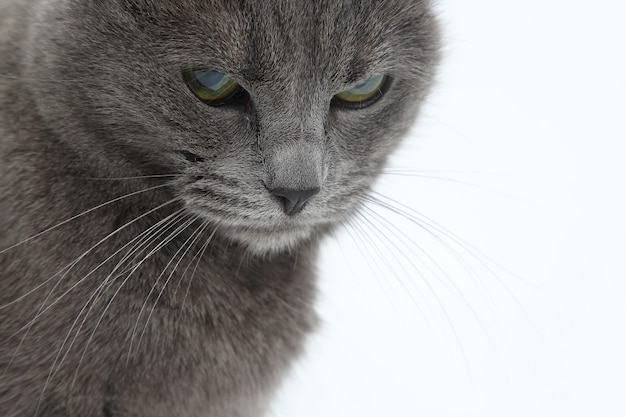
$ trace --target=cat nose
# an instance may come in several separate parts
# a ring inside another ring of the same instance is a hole
[[[282,204],[284,213],[290,216],[299,213],[303,208],[309,199],[320,191],[320,188],[300,189],[294,189],[277,188],[269,190],[271,194],[277,197]]]

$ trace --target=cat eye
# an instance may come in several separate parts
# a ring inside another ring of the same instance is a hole
[[[218,106],[242,98],[245,94],[245,90],[235,81],[230,77],[222,72],[210,70],[199,70],[185,69],[183,72],[183,77],[188,86],[195,95],[201,100],[211,105]]]
[[[358,108],[362,108],[370,105],[382,97],[389,84],[389,77],[385,74],[379,74],[373,76],[357,85],[349,89],[336,94],[333,99],[334,103],[345,107]]]

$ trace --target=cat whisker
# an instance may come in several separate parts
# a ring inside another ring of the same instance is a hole
[[[360,229],[358,224],[354,218],[352,218],[347,221],[345,230],[352,239],[369,269],[373,274],[376,279],[377,283],[381,289],[387,300],[391,301],[391,297],[389,295],[387,290],[380,280],[380,276],[384,276],[383,272],[379,267],[375,268],[372,266],[371,259],[375,259],[371,253],[372,242],[368,240],[369,246],[365,244],[364,237],[359,231]],[[357,232],[356,237],[351,231]],[[379,273],[375,273],[376,270]]]
[[[472,267],[456,249],[440,236],[437,234],[442,232],[436,228],[434,228],[428,223],[433,220],[427,219],[415,219],[414,223],[433,237],[453,256],[460,265],[464,267],[468,274],[474,281],[484,297],[489,301],[493,301],[493,299],[482,281]],[[448,278],[448,282],[455,287],[455,292],[462,295],[462,292],[458,289],[454,283],[454,281]],[[486,264],[482,265],[492,273],[494,273]],[[463,247],[473,258],[475,255]],[[444,237],[451,239],[445,234],[443,234]],[[471,308],[467,302],[466,304],[470,308]],[[454,240],[450,240],[455,244]],[[449,275],[445,274],[447,278]],[[443,229],[447,232],[447,229]],[[484,292],[486,292],[486,297]]]
[[[145,249],[155,242],[156,242],[172,228],[177,227],[178,223],[181,219],[189,219],[191,215],[183,208],[172,214],[175,215],[169,222],[161,227],[153,233],[142,238],[140,246],[133,250],[132,249],[128,251],[123,261],[130,265],[127,269],[122,272],[122,274],[133,270],[138,263],[140,258],[142,258]],[[160,225],[163,221],[162,220],[154,226]]]
[[[197,253],[196,252],[197,260],[195,266],[186,289],[185,294],[181,303],[181,307],[179,313],[179,317],[181,313],[182,314],[185,302],[189,293],[191,286],[197,270],[198,266],[213,238],[216,234],[219,228],[219,224],[209,236],[203,245]]]
[[[194,256],[190,259],[185,268],[182,272],[177,284],[172,294],[173,300],[177,294],[183,279],[191,267],[195,260],[196,261],[200,254],[203,244],[196,252]],[[204,230],[209,226],[211,222],[207,221],[203,223],[203,230],[199,233],[204,233]]]
[[[95,267],[86,275],[75,283],[48,306],[44,306],[62,279],[69,273],[69,268],[60,278],[44,300],[40,308],[34,318],[29,323],[18,330],[11,336],[7,339],[10,339],[28,327],[30,328],[38,318],[55,305],[66,295],[73,290],[123,249],[124,249],[124,246]],[[84,253],[79,258],[45,281],[44,284],[48,282],[68,267],[70,268],[74,266],[96,247],[126,226],[165,206],[176,200],[172,200],[152,210],[122,226],[110,234]],[[43,284],[26,294],[27,295],[31,293],[35,290],[43,286]],[[23,295],[20,299],[24,299]]]
[[[0,74],[0,80],[4,79],[13,81],[14,80],[18,80],[36,82],[48,82],[71,83],[75,83],[80,82],[80,80],[66,79],[60,79],[42,78],[38,78],[18,76],[12,75]]]
[[[163,232],[159,232],[159,230],[166,230],[178,220],[184,212],[183,208],[169,215],[152,226],[134,238],[104,261],[106,262],[111,259],[132,243],[136,241],[135,245],[131,248],[104,279],[84,305],[73,324],[59,350],[59,355],[63,348],[73,329],[87,306],[91,303],[89,309],[85,315],[81,324],[75,334],[74,338],[70,344],[63,359],[61,360],[61,364],[71,349],[80,331],[91,311],[93,307],[100,297],[100,294],[105,287],[110,285],[125,273],[130,271],[130,269],[125,270],[115,276],[114,275],[130,257],[134,253],[139,251],[160,237]],[[57,362],[56,358],[52,368]],[[93,303],[90,302],[93,298]]]
[[[413,90],[419,94],[423,94],[424,90],[424,89],[423,85],[414,85],[403,79],[399,78],[395,78],[393,82],[399,82],[403,84],[407,87]],[[429,76],[426,72],[418,70],[415,70],[415,73],[424,78],[428,78]]]
[[[162,188],[167,187],[169,184],[162,184],[137,191],[136,191],[114,198],[73,216],[53,226],[49,227],[42,231],[32,236],[10,246],[1,250],[0,251],[0,255],[10,250],[33,240],[72,221],[77,219],[90,213],[114,203],[130,197],[151,191]]]
[[[397,281],[401,286],[405,292],[410,298],[413,304],[416,308],[427,324],[431,327],[428,317],[424,312],[419,302],[415,298],[412,291],[407,287],[404,281],[396,271],[392,264],[381,250],[375,247],[378,258],[384,262],[386,266],[386,270],[391,271]],[[394,244],[396,243],[392,241],[377,227],[371,222],[365,214],[357,211],[356,216],[367,228],[375,233],[378,237],[382,237],[396,249],[396,251],[392,250],[388,251],[398,264],[404,269],[396,254],[398,250],[409,262],[413,262]],[[414,282],[410,280],[413,284],[413,288],[419,293],[421,297],[425,302],[425,299]],[[419,269],[414,266],[414,270],[424,279]],[[409,275],[407,271],[405,270],[406,275]],[[367,232],[362,232],[368,236]]]
[[[381,237],[396,250],[388,250],[392,257],[396,260],[396,264],[401,266],[406,276],[411,276],[404,267],[403,263],[397,258],[397,253],[400,253],[411,265],[414,271],[419,275],[422,280],[425,280],[424,274],[413,264],[413,260],[409,258],[397,244],[384,233],[362,212],[358,212],[357,217],[361,219],[370,230],[374,231],[379,238]],[[423,311],[420,304],[413,296],[412,292],[406,286],[404,282],[391,263],[386,262],[388,270],[392,272],[394,276],[411,299],[421,315],[429,326],[430,328],[431,325],[427,315]],[[414,281],[410,280],[413,285],[413,287],[427,306],[428,304],[426,299],[419,289]],[[369,215],[376,215],[377,213],[370,211],[368,207],[364,206],[363,209],[367,211]],[[384,260],[388,258],[379,251],[379,257]],[[436,295],[431,288],[431,291],[436,298]]]
[[[406,243],[408,242],[421,253],[426,256],[427,260],[439,270],[447,280],[443,281],[439,280],[442,284],[452,286],[448,289],[458,296],[469,310],[482,330],[489,342],[491,343],[489,335],[480,317],[467,298],[454,282],[446,271],[436,261],[411,238],[394,224],[372,209],[366,206],[362,207],[371,215],[373,219],[393,233],[397,237],[398,232]],[[380,236],[384,237],[396,250],[396,251],[391,251],[395,258],[395,252],[399,252],[418,274],[430,292],[434,297],[455,337],[456,343],[462,355],[466,357],[455,326],[445,307],[443,302],[432,285],[420,271],[403,249],[377,228]],[[434,277],[439,276],[432,269],[429,264],[418,257],[420,261]],[[405,291],[409,290],[403,285]],[[397,262],[401,265],[403,263]]]
[[[1,306],[0,307],[0,311],[22,300],[48,283],[55,277],[67,269],[68,269],[64,274],[64,276],[79,262],[100,245],[132,224],[145,217],[177,201],[179,199],[172,199],[152,209],[141,215],[121,226],[103,238],[87,250],[77,258],[62,268],[55,274],[27,292],[18,297],[12,301]]]
[[[432,285],[401,247],[400,247],[391,239],[377,227],[370,222],[367,222],[378,232],[378,236],[383,238],[394,247],[395,251],[390,251],[401,266],[402,262],[396,257],[396,252],[400,253],[405,260],[408,261],[411,266],[420,277],[434,298],[447,324],[452,332],[455,344],[460,354],[466,369],[469,378],[472,379],[471,370],[469,366],[469,362],[458,331],[452,319],[443,302]],[[404,290],[410,297],[429,327],[433,330],[433,326],[427,318],[403,280],[396,274],[394,268],[391,269]],[[384,217],[364,205],[364,207],[382,227],[387,223],[396,228],[396,226],[387,221],[383,223]],[[452,281],[452,285],[468,307],[473,311],[472,307],[467,300]],[[405,235],[406,239],[418,248],[418,252],[427,253],[412,240]],[[439,264],[426,254],[430,261],[440,268]],[[427,263],[418,258],[422,264],[432,271],[429,267]],[[480,325],[483,326],[477,315],[474,315]],[[412,279],[413,287],[420,291]],[[387,225],[387,230],[391,230]],[[422,299],[426,300],[422,294]],[[443,273],[449,278],[447,274]]]
[[[209,221],[204,221],[187,239],[173,256],[170,262],[174,260],[179,253],[184,249],[184,250],[179,259],[174,266],[168,277],[164,283],[148,315],[138,341],[136,350],[140,349],[141,342],[153,313],[162,295],[178,267],[189,251],[197,241],[209,224]],[[164,273],[169,264],[164,268]],[[160,279],[160,276],[157,281]],[[131,343],[132,345],[132,338]]]
[[[364,197],[365,200],[375,204],[392,212],[406,219],[420,228],[430,233],[436,231],[469,254],[473,258],[481,263],[491,274],[496,274],[483,260],[483,258],[487,259],[496,266],[499,266],[476,248],[446,228],[412,208],[379,193],[374,191],[371,196]],[[442,244],[446,244],[439,236],[434,235]]]
[[[152,249],[150,253],[139,263],[133,264],[138,258],[139,253],[147,249],[153,243],[158,241],[167,231],[176,226],[176,223],[185,217],[184,208],[172,214],[159,222],[146,231],[141,234],[145,236],[132,248],[128,252],[105,279],[106,284],[111,285],[125,274],[128,274],[110,300],[109,306],[119,291],[143,262],[159,250],[164,246],[162,242],[158,243],[156,248]],[[133,265],[114,276],[115,272],[125,263],[129,263]],[[172,238],[170,234],[166,240]],[[89,311],[83,321],[84,324]],[[129,262],[132,255],[134,257]],[[108,304],[104,312],[108,309]]]
[[[456,284],[449,274],[433,257],[397,226],[369,207],[365,206],[364,209],[368,210],[375,219],[382,223],[391,231],[396,230],[395,236],[400,235],[404,242],[408,242],[414,248],[425,257],[428,262],[419,259],[428,271],[434,277],[439,277],[443,275],[444,279],[439,278],[438,281],[452,293],[460,297],[468,308],[472,310],[471,305],[460,288]],[[457,255],[456,251],[444,242],[440,241],[437,236],[432,234],[452,255]],[[469,272],[473,272],[467,264],[463,264]],[[435,271],[431,268],[431,264],[435,267],[437,271]],[[398,247],[398,250],[403,253],[402,248]],[[458,262],[459,260],[460,256],[456,256]],[[477,314],[475,316],[480,324]],[[416,268],[411,261],[412,267]],[[419,275],[425,279],[423,274]],[[433,293],[434,289],[430,288]],[[428,284],[428,281],[424,281]]]
[[[432,170],[411,168],[397,167],[391,167],[389,168],[383,168],[381,172],[383,174],[407,174],[409,175],[414,174],[420,178],[422,174],[426,174],[426,178],[428,178],[430,174],[445,175],[443,174],[458,175],[465,175],[488,176],[505,176],[509,177],[513,175],[501,173],[478,171],[447,170]]]
[[[466,241],[450,231],[438,223],[413,209],[397,201],[391,199],[377,192],[373,192],[373,196],[364,197],[369,201],[402,217],[416,225],[421,229],[429,233],[456,257],[458,261],[465,265],[472,278],[478,280],[478,288],[482,288],[488,292],[477,275],[456,249],[442,239],[443,237],[467,254],[489,273],[507,293],[526,317],[530,325],[534,327],[533,323],[522,304],[500,277],[493,269],[493,266],[505,272],[509,275],[532,287],[532,285],[525,280],[498,263]],[[488,298],[493,301],[490,295]]]
[[[89,272],[85,278],[90,275],[135,241],[138,241],[121,260],[117,264],[84,304],[66,335],[53,362],[52,366],[42,390],[40,401],[43,401],[43,396],[50,382],[54,377],[62,365],[74,344],[93,307],[95,306],[103,292],[105,287],[121,276],[121,275],[111,278],[135,249],[153,230],[163,227],[167,227],[167,223],[173,222],[184,212],[184,208],[179,210],[169,215],[134,238],[110,256]],[[65,352],[63,358],[59,361],[62,351],[80,318],[88,305],[90,307],[85,314],[81,323],[77,329],[73,338]],[[163,208],[160,206],[155,209]]]
[[[116,181],[125,180],[148,179],[154,179],[169,178],[188,177],[188,174],[178,173],[173,173],[169,174],[162,174],[148,175],[138,176],[116,177],[81,177],[82,179],[98,181]]]
[[[450,316],[434,290],[427,282],[431,292],[437,301],[445,318],[453,333],[454,338],[461,355],[469,377],[471,380],[471,371],[469,367],[469,362],[457,331]],[[414,304],[418,309],[424,318],[428,326],[431,326],[428,320],[408,289],[401,283],[402,286],[407,293],[411,298]],[[350,220],[348,224],[356,230],[361,230],[358,224]],[[379,280],[379,284],[385,294],[387,299],[391,302],[391,298],[384,287]],[[361,232],[372,247],[376,247],[376,245],[371,243],[371,239],[362,230]],[[373,272],[371,265],[367,256],[363,256]],[[379,258],[385,260],[384,256],[379,254]],[[353,239],[359,248],[358,240]],[[380,276],[385,276],[385,274],[381,272]],[[389,268],[394,272],[393,268]],[[375,277],[379,277],[376,273]],[[371,255],[370,251],[367,252]],[[349,229],[347,229],[347,230],[349,234]]]
[[[72,392],[76,383],[80,367],[85,357],[89,347],[94,337],[99,326],[113,302],[121,290],[131,277],[139,268],[144,262],[168,244],[185,230],[194,220],[193,215],[189,214],[188,218],[185,222],[169,235],[154,248],[138,263],[132,267],[122,282],[111,297],[100,315],[99,319],[95,324],[87,341],[77,365],[72,382],[70,386],[69,392]],[[124,274],[116,276],[116,279],[122,276]]]
[[[417,258],[431,275],[437,277],[438,273],[430,266],[433,265],[439,273],[446,278],[443,280],[439,280],[450,292],[462,295],[462,293],[454,284],[449,275],[445,270],[432,256],[396,225],[374,210],[366,205],[362,208],[367,211],[374,219],[387,228],[399,241],[408,242],[421,254],[426,258],[427,262],[421,258]],[[417,271],[422,279],[425,279],[425,277],[414,264],[410,262],[411,266]],[[392,242],[397,249],[403,254],[402,248]],[[371,203],[367,200],[362,200],[367,203]]]
[[[466,186],[501,195],[517,199],[522,199],[519,197],[504,191],[471,182],[454,178],[445,177],[441,175],[446,173],[458,175],[488,175],[492,176],[497,175],[506,175],[504,174],[494,174],[478,172],[462,171],[435,171],[392,168],[393,169],[385,169],[380,173],[383,175],[388,175],[401,176],[443,181]]]
[[[142,315],[152,294],[161,278],[165,273],[167,269],[181,249],[179,249],[166,265],[160,275],[156,279],[145,299],[139,312],[134,326],[132,331],[129,345],[129,349],[127,357],[127,362],[129,362],[131,357],[133,342]],[[167,244],[176,237],[183,233],[184,231],[196,221],[196,217],[191,217],[175,230],[140,262],[141,265],[147,258],[151,256]]]
[[[440,283],[452,285],[451,291],[458,296],[474,318],[481,330],[490,346],[495,350],[495,345],[491,339],[490,334],[484,324],[479,315],[461,290],[455,283],[448,274],[435,260],[400,229],[377,212],[366,206],[362,207],[377,220],[379,224],[385,225],[388,230],[394,229],[403,236],[405,242],[410,242],[413,247],[417,248],[419,252],[423,253],[432,264],[442,273],[447,280]],[[463,359],[468,376],[471,380],[473,379],[467,356],[455,325],[444,304],[431,284],[418,269],[401,247],[383,233],[379,235],[384,237],[409,263],[420,276],[434,298],[444,316],[445,320],[452,331],[456,345]],[[426,266],[433,276],[439,276],[429,267],[428,263],[421,261],[422,265]],[[440,242],[452,253],[457,256],[456,251],[444,242]],[[471,275],[475,273],[466,263],[462,263]],[[433,233],[428,232],[436,238],[438,237]],[[406,286],[402,285],[405,290],[407,290]]]
[[[245,248],[244,252],[240,257],[235,273],[235,277],[237,277],[238,279],[241,269],[241,268],[246,260],[249,262],[250,258],[252,255],[251,251],[249,248]]]
[[[29,333],[31,328],[42,315],[56,304],[114,256],[119,252],[119,250],[97,266],[84,277],[75,283],[47,307],[46,304],[62,280],[63,280],[73,267],[98,246],[131,224],[148,215],[173,203],[177,199],[172,199],[141,215],[121,226],[112,232],[86,251],[78,258],[36,287],[12,302],[0,308],[0,310],[23,299],[30,294],[42,287],[65,270],[65,272],[57,281],[46,297],[32,320],[31,320],[6,339],[3,343],[5,343],[25,330],[25,332],[17,346],[3,373],[3,377],[10,367]]]

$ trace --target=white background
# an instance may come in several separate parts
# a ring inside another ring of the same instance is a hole
[[[447,229],[408,220],[383,209],[363,212],[364,218],[326,243],[321,261],[319,310],[324,325],[310,341],[308,353],[297,365],[276,400],[273,415],[279,417],[584,416],[626,416],[626,32],[626,3],[616,0],[581,1],[577,0],[444,0],[439,2],[446,43],[439,84],[402,150],[395,158],[377,191],[417,211]],[[451,233],[465,240],[461,245]]]

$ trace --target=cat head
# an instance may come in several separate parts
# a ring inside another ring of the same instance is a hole
[[[190,211],[215,224],[223,235],[245,244],[254,252],[263,253],[288,249],[347,219],[357,209],[388,156],[409,128],[432,82],[439,46],[436,24],[428,0],[279,0],[275,1],[195,0],[55,0],[42,12],[41,25],[31,33],[35,40],[27,70],[32,78],[73,80],[69,83],[36,83],[33,87],[41,114],[73,147],[96,155],[111,175],[176,173],[170,187]]]

